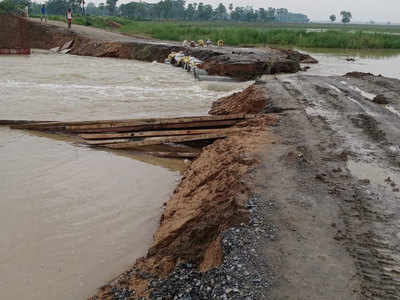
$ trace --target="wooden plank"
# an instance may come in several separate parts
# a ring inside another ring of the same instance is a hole
[[[246,130],[242,128],[219,128],[217,129],[203,129],[181,130],[173,130],[153,131],[131,132],[126,133],[122,133],[88,134],[81,134],[80,137],[87,140],[101,140],[106,139],[125,138],[146,137],[167,136],[190,135],[202,134],[225,133],[233,133],[238,132]]]
[[[61,46],[60,51],[61,51],[71,48],[71,47],[74,42],[74,40],[69,40],[71,41],[68,41]]]
[[[141,141],[134,141],[122,143],[110,144],[106,144],[102,146],[114,149],[130,149],[142,146],[157,145],[167,143],[177,143],[191,141],[207,140],[212,139],[224,138],[228,135],[224,134],[205,134],[203,135],[193,135],[183,136],[161,137],[154,137],[146,138]]]
[[[124,133],[104,133],[80,134],[79,136],[84,139],[87,140],[107,139],[122,138],[129,138],[133,136],[133,132],[126,132]]]
[[[234,125],[241,120],[235,119],[237,120],[213,121],[208,121],[185,123],[170,124],[152,125],[143,125],[122,127],[106,128],[81,129],[80,128],[72,130],[68,130],[68,132],[73,133],[113,133],[124,132],[141,131],[148,130],[171,129],[200,128],[219,127],[230,126]]]
[[[170,158],[185,158],[189,159],[198,157],[199,153],[191,152],[146,152],[146,154],[147,154],[159,157]]]
[[[33,122],[35,123],[24,124],[12,125],[11,128],[16,129],[21,129],[40,130],[63,130],[65,129],[65,125],[61,122]]]
[[[244,130],[241,128],[218,128],[216,129],[202,129],[180,130],[174,130],[156,131],[152,131],[136,132],[132,133],[132,137],[146,137],[167,136],[192,135],[207,134],[225,134],[238,132]]]
[[[56,129],[60,127],[64,127],[68,125],[83,125],[98,124],[114,122],[123,122],[132,120],[134,119],[124,119],[122,120],[103,120],[81,121],[71,121],[67,122],[45,121],[35,121],[34,123],[30,124],[24,124],[17,128],[16,126],[16,129],[25,129],[44,130],[49,130]]]
[[[0,125],[4,126],[17,125],[22,125],[36,123],[40,123],[44,121],[23,120],[0,120]],[[50,121],[45,121],[48,122],[52,122]]]
[[[124,138],[126,139],[112,139],[94,140],[85,140],[85,143],[89,145],[99,145],[108,144],[123,143],[128,142],[131,140],[128,138]]]
[[[20,129],[45,130],[57,130],[64,129],[64,127],[68,127],[67,129],[71,131],[75,131],[79,132],[79,125],[86,129],[103,128],[115,128],[131,126],[133,127],[138,126],[151,125],[149,124],[158,125],[176,123],[191,123],[199,121],[222,120],[227,120],[251,118],[255,115],[245,114],[231,114],[233,115],[211,116],[204,116],[169,118],[158,118],[136,119],[107,120],[76,121],[63,122],[53,121],[33,121],[26,124],[25,123],[17,124],[11,128]],[[84,133],[88,131],[80,131]],[[103,133],[107,131],[99,131]],[[90,127],[86,127],[87,124]]]
[[[145,125],[155,125],[180,124],[196,122],[209,121],[218,121],[238,119],[244,119],[246,115],[244,114],[234,114],[230,115],[204,116],[191,117],[169,118],[153,119],[141,120],[119,121],[112,122],[106,123],[93,124],[79,125],[71,125],[67,124],[66,129],[68,130],[93,129],[112,128],[127,127]]]

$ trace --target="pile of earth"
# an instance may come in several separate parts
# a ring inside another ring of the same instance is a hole
[[[149,295],[152,291],[151,282],[167,277],[184,263],[194,264],[200,272],[205,272],[221,264],[223,258],[222,253],[221,239],[223,232],[236,225],[249,223],[248,200],[251,194],[250,173],[258,165],[258,154],[261,150],[263,145],[268,138],[267,127],[276,123],[276,117],[260,115],[252,119],[245,121],[237,125],[243,128],[243,132],[216,141],[203,149],[199,157],[193,161],[184,173],[182,180],[167,203],[160,221],[160,226],[154,235],[153,243],[146,256],[137,260],[135,266],[120,276],[113,282],[103,287],[93,299],[114,299],[115,293],[125,291],[130,295],[143,296]],[[230,99],[235,112],[242,99],[240,93]],[[256,96],[263,91],[256,84],[245,91]]]

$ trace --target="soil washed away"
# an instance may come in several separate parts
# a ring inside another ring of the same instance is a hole
[[[0,226],[3,230],[0,242],[0,294],[2,299],[84,299],[94,293],[97,288],[110,280],[130,266],[136,259],[146,253],[159,222],[163,204],[170,196],[184,167],[183,161],[152,158],[125,153],[100,151],[74,145],[66,138],[26,132],[0,127]],[[189,74],[165,65],[113,59],[54,55],[36,52],[31,57],[0,57],[1,119],[17,118],[51,120],[62,120],[193,115],[206,114],[211,101],[244,85],[202,85],[192,80]]]

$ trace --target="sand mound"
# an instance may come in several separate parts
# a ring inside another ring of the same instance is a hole
[[[266,90],[260,85],[252,85],[241,92],[235,93],[229,96],[221,98],[214,102],[210,111],[209,110],[209,114],[214,115],[222,115],[240,113],[245,113],[252,114],[259,113],[263,111],[267,103]]]

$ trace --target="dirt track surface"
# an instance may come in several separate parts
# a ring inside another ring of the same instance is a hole
[[[132,37],[125,36],[121,34],[92,27],[85,26],[74,24],[72,24],[71,32],[93,39],[100,41],[115,42],[127,42],[136,41],[141,39],[132,38]],[[34,18],[30,18],[30,22],[40,23],[45,26],[49,27],[50,26],[55,26],[67,30],[67,24],[59,21],[48,21],[48,24],[40,22],[40,19]]]
[[[358,73],[340,77],[290,76],[265,78],[264,88],[268,98],[269,111],[281,111],[280,123],[271,131],[282,139],[279,143],[265,145],[263,165],[257,172],[257,191],[263,199],[274,203],[274,209],[263,211],[264,217],[279,228],[279,237],[272,243],[267,240],[259,250],[271,264],[278,277],[269,293],[270,299],[400,299],[400,258],[399,254],[400,238],[400,205],[397,185],[399,181],[399,161],[400,81]],[[377,94],[382,94],[389,104],[385,105],[375,104],[373,100]]]

